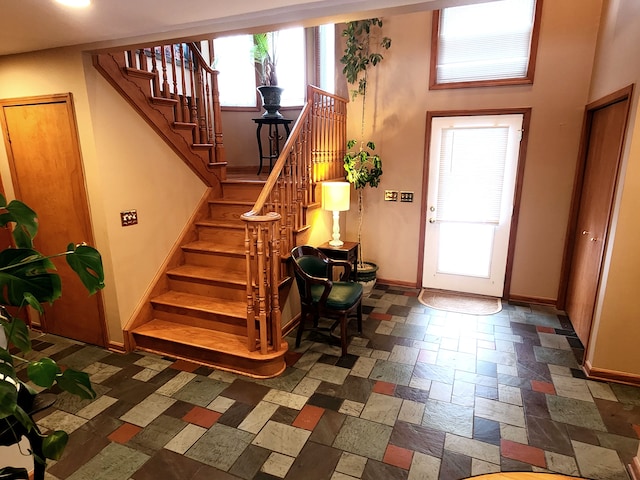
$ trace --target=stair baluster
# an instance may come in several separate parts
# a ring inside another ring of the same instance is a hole
[[[145,54],[143,47],[138,50],[138,65],[130,65],[131,68],[138,68],[136,69],[147,71],[147,66]]]
[[[186,72],[185,65],[186,61],[185,56],[185,49],[181,46],[180,50],[181,68],[182,89],[181,100],[181,108],[182,112],[181,117],[182,117],[181,121],[185,123],[189,123],[189,111],[187,98],[186,79]]]
[[[193,53],[190,50],[186,60],[188,66],[189,88],[189,104],[190,108],[189,119],[189,123],[198,124],[198,114],[196,100],[195,75],[194,70],[195,70],[192,57]],[[198,144],[202,143],[198,137],[198,127],[194,131],[194,143]]]
[[[167,74],[167,61],[166,54],[168,48],[171,53],[173,50],[173,46],[160,46],[161,56],[162,82],[162,90],[161,88],[162,97],[166,98],[170,98],[170,91]]]
[[[282,150],[253,209],[240,217],[245,223],[245,241],[252,243],[247,246],[247,300],[248,331],[252,336],[257,323],[256,338],[249,338],[249,346],[259,343],[263,350],[266,341],[267,348],[276,351],[280,348],[281,332],[281,314],[279,306],[279,288],[281,280],[286,274],[286,265],[282,262],[281,253],[287,255],[295,244],[296,235],[306,227],[305,209],[316,201],[315,191],[318,182],[336,178],[343,178],[342,161],[345,146],[336,144],[336,139],[346,138],[346,123],[343,118],[346,114],[346,100],[313,87],[308,86],[307,101]],[[321,129],[336,129],[334,133],[317,132]],[[253,320],[255,311],[259,321]]]
[[[159,81],[159,75],[157,67],[156,52],[156,48],[155,46],[151,48],[151,63],[152,67],[151,72],[154,74],[152,84],[153,85],[152,90],[153,96],[157,97],[161,96]],[[162,47],[158,47],[161,49],[161,56],[164,57],[164,53],[162,51]]]
[[[179,96],[178,93],[178,74],[176,56],[176,51],[174,46],[172,46],[171,51],[171,68],[173,83],[173,88],[171,92],[171,98],[177,101]],[[174,114],[177,121],[181,121],[179,113],[180,109],[178,106],[174,110]],[[181,50],[181,43],[180,48]],[[175,104],[178,105],[178,103]]]

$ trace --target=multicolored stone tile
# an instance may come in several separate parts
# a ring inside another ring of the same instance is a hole
[[[352,338],[347,357],[323,337],[306,336],[297,350],[294,336],[288,336],[287,369],[274,379],[256,380],[183,361],[139,352],[122,355],[50,335],[35,337],[33,355],[52,355],[61,364],[89,372],[98,396],[91,402],[60,393],[54,406],[35,417],[43,431],[61,427],[71,433],[64,457],[48,466],[48,479],[144,480],[149,479],[292,480],[305,479],[350,480],[359,479],[452,480],[501,471],[553,472],[598,480],[629,480],[626,466],[637,453],[640,436],[640,388],[587,379],[579,365],[584,352],[565,315],[548,307],[504,304],[501,313],[488,316],[461,315],[430,309],[418,302],[416,289],[378,285],[364,301],[364,332]]]

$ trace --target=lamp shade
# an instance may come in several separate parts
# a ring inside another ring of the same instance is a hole
[[[350,207],[350,182],[322,182],[322,209],[330,211],[347,211]]]

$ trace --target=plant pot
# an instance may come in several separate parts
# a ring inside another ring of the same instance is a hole
[[[371,292],[376,282],[378,266],[374,263],[370,262],[364,262],[364,264],[358,264],[358,268],[356,276],[356,282],[363,284],[363,295],[368,296]]]
[[[262,116],[264,118],[283,118],[279,111],[280,105],[281,95],[283,88],[275,86],[262,85],[257,88],[262,97],[263,107],[266,111]]]

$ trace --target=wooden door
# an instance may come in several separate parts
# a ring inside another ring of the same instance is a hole
[[[578,336],[586,347],[588,342],[600,279],[601,268],[606,244],[612,207],[629,107],[630,91],[627,95],[609,97],[587,107],[585,132],[582,142],[583,173],[577,205],[577,215],[572,234],[572,251],[567,284],[565,309]]]
[[[71,94],[36,98],[1,101],[3,127],[16,198],[20,199],[37,212],[39,223],[39,230],[34,242],[36,249],[48,255],[65,251],[67,244],[84,242],[94,245],[90,221],[83,169],[81,158]],[[62,281],[62,297],[51,306],[45,304],[45,314],[42,320],[42,327],[47,332],[105,347],[105,328],[101,293],[90,296],[80,281],[62,257],[53,260]]]

